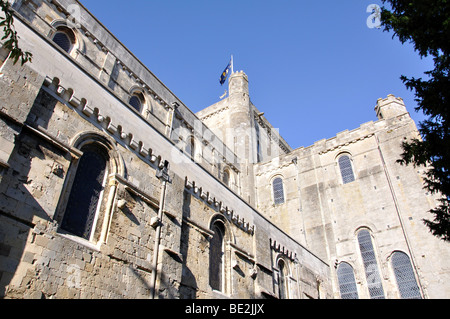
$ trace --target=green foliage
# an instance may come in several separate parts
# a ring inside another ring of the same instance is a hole
[[[403,143],[403,154],[398,162],[406,165],[411,164],[415,166],[427,165],[431,168],[426,172],[425,188],[433,193],[438,193],[442,195],[441,204],[430,212],[434,217],[433,221],[426,220],[424,221],[434,235],[446,241],[450,241],[450,131],[449,127],[450,105],[450,81],[449,77],[450,63],[450,0],[382,0],[384,4],[388,2],[391,7],[390,11],[383,6],[381,21],[385,31],[394,31],[393,37],[397,37],[402,43],[411,42],[421,57],[433,56],[435,69],[424,73],[428,79],[401,77],[407,88],[415,92],[416,111],[421,110],[428,118],[419,124],[419,131],[422,138]]]
[[[2,39],[4,48],[10,52],[10,57],[15,65],[21,58],[21,65],[32,61],[32,54],[29,52],[24,52],[19,48],[18,41],[19,38],[14,28],[13,23],[14,22],[12,10],[8,1],[6,0],[0,0],[0,8],[4,15],[0,19],[0,27],[3,27],[3,31],[4,33]]]

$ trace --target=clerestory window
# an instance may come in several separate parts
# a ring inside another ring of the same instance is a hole
[[[61,48],[65,51],[65,52],[70,53],[74,47],[76,40],[75,33],[74,35],[73,31],[66,27],[59,27],[56,32],[53,36],[53,41]]]
[[[409,256],[402,252],[395,252],[392,257],[392,264],[397,283],[401,298],[406,299],[422,299],[422,297],[414,273]]]
[[[139,112],[141,112],[143,108],[145,101],[143,94],[138,92],[139,93],[136,93],[132,94],[129,100],[129,104],[135,109]]]
[[[283,183],[283,179],[279,177],[278,177],[274,179],[272,184],[273,192],[274,203],[275,205],[282,204],[285,202],[284,189]]]
[[[341,174],[343,183],[345,184],[353,182],[355,179],[351,159],[349,155],[343,155],[339,157],[338,161]]]
[[[359,232],[357,236],[366,276],[368,288],[371,299],[383,299],[385,298],[377,261],[373,245],[371,236],[368,230],[363,229]]]
[[[342,299],[359,299],[353,268],[350,264],[344,262],[338,265],[337,271],[340,293]]]

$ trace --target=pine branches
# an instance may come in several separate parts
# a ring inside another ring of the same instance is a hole
[[[3,27],[3,36],[1,39],[3,43],[3,47],[10,52],[9,56],[13,61],[15,65],[20,58],[21,61],[21,65],[32,61],[32,54],[29,52],[25,52],[21,50],[18,43],[19,37],[14,27],[13,22],[14,22],[12,10],[8,1],[6,0],[0,0],[0,7],[2,11],[4,16],[0,16],[0,27]]]

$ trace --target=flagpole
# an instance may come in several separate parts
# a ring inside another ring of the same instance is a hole
[[[234,73],[234,64],[233,55],[231,55],[231,70],[232,72],[230,73]]]

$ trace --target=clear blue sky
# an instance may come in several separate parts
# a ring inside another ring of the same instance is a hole
[[[219,85],[219,77],[233,53],[235,70],[243,70],[249,77],[250,95],[252,101],[293,148],[310,145],[323,138],[330,138],[344,130],[357,128],[361,124],[376,119],[374,107],[378,98],[384,98],[390,93],[403,98],[412,117],[418,122],[424,117],[414,111],[416,105],[413,92],[407,90],[400,79],[400,75],[424,77],[424,72],[433,68],[432,59],[421,59],[410,44],[403,45],[389,33],[367,28],[366,21],[370,14],[366,12],[367,6],[373,3],[383,5],[379,0],[343,0],[310,1],[290,0],[132,0],[80,0],[83,4],[163,82],[183,103],[196,112],[218,101],[226,88]]]

